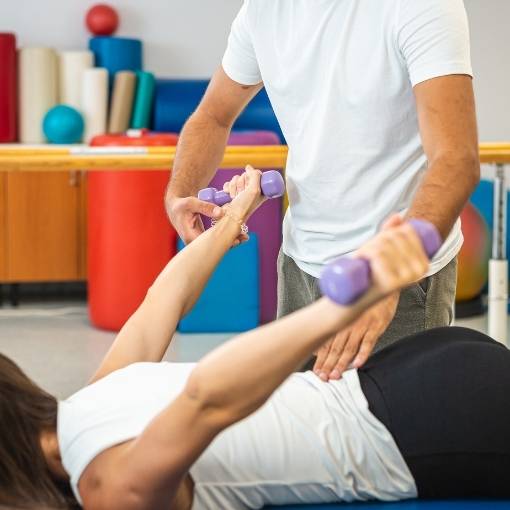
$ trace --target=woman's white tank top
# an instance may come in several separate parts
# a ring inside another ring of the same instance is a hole
[[[325,503],[330,502],[377,499],[389,501],[416,497],[417,491],[413,478],[390,433],[370,412],[356,371],[351,370],[339,381],[324,383],[311,372],[292,375],[256,413],[220,433],[189,471],[195,483],[193,510],[232,509],[259,509],[269,504]],[[137,363],[113,373],[59,403],[58,422],[58,436],[63,464],[70,476],[73,490],[79,501],[78,483],[83,471],[94,458],[106,449],[139,436],[151,420],[175,399],[182,390],[194,365],[174,363]]]

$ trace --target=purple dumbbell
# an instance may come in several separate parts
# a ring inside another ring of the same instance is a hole
[[[341,257],[326,266],[322,273],[320,280],[320,287],[322,294],[328,297],[336,303],[340,305],[347,305],[352,303],[371,287],[371,272],[369,262],[361,258],[357,258]],[[436,254],[442,244],[442,240],[435,226],[425,220],[411,219],[409,222],[413,227],[421,239],[425,251],[430,259]]]
[[[272,170],[263,173],[261,177],[261,188],[263,195],[269,198],[277,198],[283,196],[285,192],[285,183],[281,174],[278,171]],[[228,203],[232,200],[230,194],[224,191],[219,191],[215,188],[206,188],[199,191],[198,196],[200,200],[222,206]]]

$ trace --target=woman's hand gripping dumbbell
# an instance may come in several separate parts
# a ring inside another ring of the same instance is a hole
[[[198,199],[221,206],[231,202],[237,194],[244,190],[244,183],[243,179],[246,174],[234,177],[231,181],[225,183],[223,190],[219,191],[215,188],[210,188],[202,189],[198,194]],[[284,179],[278,171],[271,170],[261,174],[260,186],[263,196],[270,199],[281,197],[285,192],[285,186]],[[246,170],[254,170],[252,166],[248,166]]]
[[[199,199],[206,202],[212,203],[222,208],[227,205],[229,212],[244,222],[266,199],[271,199],[283,196],[285,192],[285,183],[281,174],[277,171],[268,171],[263,173],[248,165],[245,173],[232,177],[234,178],[224,184],[223,190],[218,190],[215,188],[210,188],[202,189],[198,194]],[[243,233],[236,244],[247,239],[247,229],[243,224]]]
[[[339,305],[350,305],[359,299],[369,290],[374,290],[377,297],[388,294],[424,277],[429,265],[429,261],[439,249],[442,243],[441,237],[434,225],[424,220],[412,219],[407,222],[402,222],[399,226],[383,231],[361,248],[354,257],[342,257],[328,264],[323,271],[320,280],[320,287],[323,294]]]

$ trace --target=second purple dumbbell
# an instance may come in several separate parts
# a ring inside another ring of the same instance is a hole
[[[328,297],[336,303],[342,305],[349,305],[355,301],[371,287],[371,272],[369,262],[361,258],[351,258],[346,256],[338,259],[332,262],[325,267],[321,275],[320,282],[320,287],[322,294]],[[435,226],[425,220],[411,219],[409,222],[415,230],[422,242],[425,251],[430,259],[434,256],[441,246],[442,242],[441,237]]]
[[[283,196],[285,192],[285,182],[280,172],[271,169],[270,171],[264,172],[261,177],[261,188],[263,195],[269,198],[277,198]],[[222,206],[228,203],[232,200],[230,194],[224,191],[219,191],[215,188],[202,189],[197,195],[200,200]]]

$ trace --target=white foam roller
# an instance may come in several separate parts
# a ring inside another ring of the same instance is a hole
[[[100,68],[87,69],[83,72],[82,95],[82,112],[84,117],[85,125],[84,141],[88,144],[94,136],[106,133],[107,124],[108,102],[108,73],[106,69]]]
[[[48,110],[57,104],[58,96],[57,55],[53,49],[40,47],[41,48],[23,48],[19,50],[18,68],[19,76],[18,84],[19,90],[19,138],[22,143],[33,143],[37,144],[46,142],[42,127],[43,119]]]
[[[82,103],[82,94],[83,74],[85,70],[93,67],[94,63],[94,57],[92,52],[88,51],[66,51],[59,53],[59,102],[73,107],[81,111]]]

